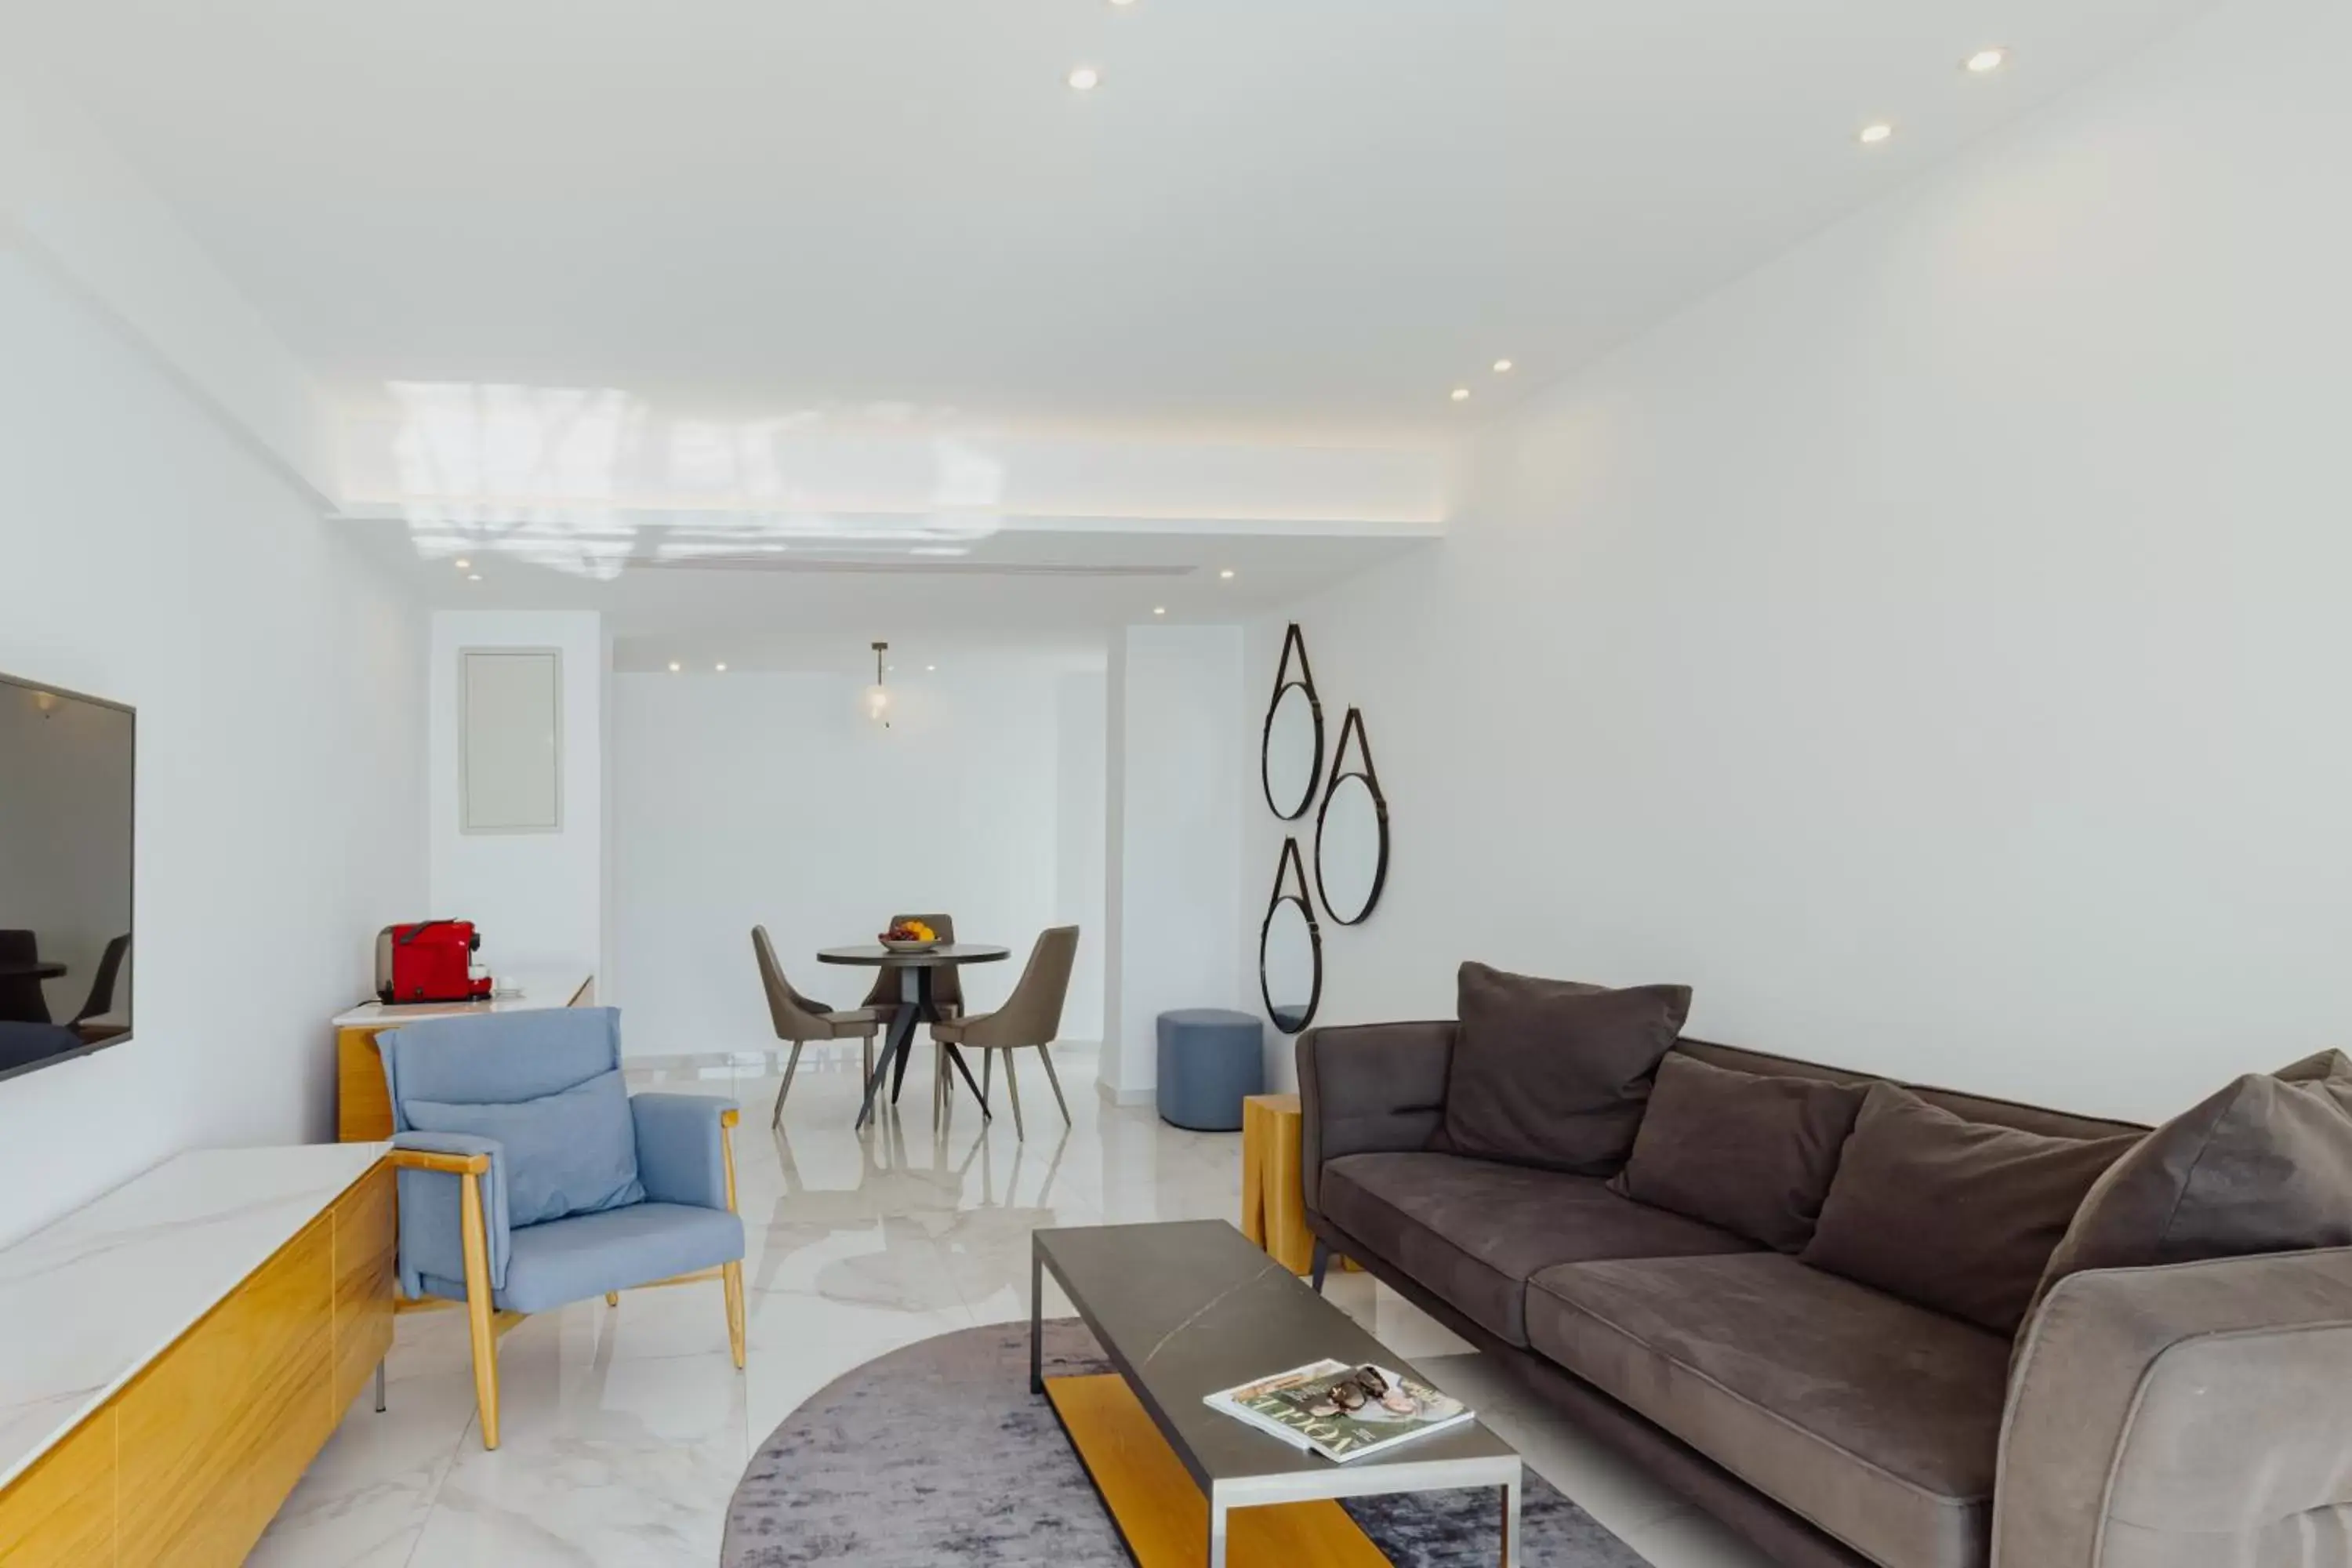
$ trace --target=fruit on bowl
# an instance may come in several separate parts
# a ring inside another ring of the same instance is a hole
[[[893,923],[880,937],[881,944],[893,951],[903,952],[919,951],[937,945],[940,939],[935,930],[921,921],[901,921]]]

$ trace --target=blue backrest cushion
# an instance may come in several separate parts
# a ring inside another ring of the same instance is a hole
[[[637,1204],[646,1197],[638,1174],[634,1121],[623,1072],[615,1068],[552,1093],[509,1102],[440,1101],[411,1098],[404,1101],[406,1121],[415,1131],[468,1133],[498,1140],[502,1149],[508,1188],[509,1223],[516,1227]]]
[[[405,1130],[404,1104],[411,1100],[449,1103],[521,1102],[579,1085],[620,1066],[619,1014],[613,1008],[551,1008],[513,1013],[419,1019],[377,1038],[394,1102],[396,1129]]]

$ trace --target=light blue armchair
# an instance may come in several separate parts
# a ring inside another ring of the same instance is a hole
[[[628,1094],[620,1069],[618,1011],[575,1008],[420,1021],[378,1037],[394,1116],[399,1206],[398,1272],[404,1299],[462,1301],[469,1316],[478,1403],[486,1448],[499,1447],[497,1340],[528,1314],[631,1288],[715,1279],[722,1282],[733,1363],[744,1366],[743,1226],[738,1216],[730,1134],[740,1117],[733,1103],[703,1095]]]

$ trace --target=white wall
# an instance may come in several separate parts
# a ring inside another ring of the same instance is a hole
[[[1038,932],[1060,919],[1061,672],[1049,663],[968,656],[935,675],[894,675],[894,728],[874,729],[858,713],[859,681],[824,673],[620,674],[614,678],[614,976],[625,1000],[625,1046],[634,1055],[751,1049],[775,1045],[752,955],[750,928],[764,922],[794,985],[838,1007],[860,1003],[873,973],[817,964],[816,949],[871,942],[894,913],[945,910],[955,918],[959,939],[1011,947],[1010,960],[964,970],[966,1002],[975,1011],[1002,1004]],[[1101,935],[1086,931],[1081,953]]]
[[[0,1240],[15,1237],[187,1146],[331,1137],[334,1062],[327,1017],[366,994],[374,930],[413,910],[424,894],[422,618],[333,538],[310,505],[138,350],[0,239],[0,669],[139,707],[136,1037],[128,1044],[0,1084]]]
[[[1448,542],[1298,606],[1328,712],[1364,704],[1396,826],[1386,902],[1361,931],[1327,931],[1327,1021],[1452,1014],[1452,970],[1463,957],[1606,982],[1690,981],[1695,1034],[2095,1111],[2167,1116],[2231,1077],[2344,1042],[2352,1004],[2352,729],[2344,719],[2352,641],[2352,485],[2343,457],[2352,334],[2351,248],[2352,9],[2328,0],[2231,5],[1901,195],[1817,238],[1613,357],[1486,446],[1473,499]],[[1278,626],[1255,634],[1243,726],[1254,736],[1271,680]],[[1243,866],[1270,866],[1277,825],[1254,809]]]
[[[438,612],[431,616],[429,770],[431,906],[414,916],[474,921],[482,935],[481,961],[493,973],[599,972],[604,944],[604,686],[609,660],[601,616],[593,612]],[[460,828],[460,652],[476,647],[555,648],[562,654],[562,832],[547,834],[467,834]],[[599,999],[612,1003],[621,999],[600,974]]]
[[[1064,1015],[1063,1033],[1074,1040],[1101,1040],[1104,1035],[1105,916],[1107,827],[1107,679],[1101,672],[1064,675],[1056,683],[1057,757],[1055,923],[1079,925],[1082,936]]]
[[[1180,1007],[1233,1007],[1244,1003],[1244,973],[1238,962],[1243,896],[1239,869],[1226,852],[1243,832],[1241,780],[1252,757],[1232,722],[1242,691],[1243,635],[1232,625],[1129,627],[1114,640],[1109,678],[1110,805],[1108,826],[1112,944],[1106,1007],[1109,1033],[1102,1057],[1101,1083],[1121,1103],[1146,1103],[1154,1097],[1157,1068],[1156,1019],[1161,1012]]]

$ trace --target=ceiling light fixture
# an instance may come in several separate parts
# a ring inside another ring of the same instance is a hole
[[[1454,388],[1451,394],[1451,399],[1458,403],[1467,401],[1471,395],[1471,391],[1467,386]]]
[[[2006,48],[1997,47],[1982,49],[1970,56],[1965,62],[1965,69],[1973,74],[1988,74],[1999,69],[2008,62],[2009,53]]]
[[[927,672],[936,672],[938,667],[934,664],[927,664],[925,668]],[[1126,3],[1126,0],[1115,0],[1115,3]]]
[[[714,668],[716,672],[723,673],[728,670],[728,664],[722,660],[715,664]]]
[[[682,671],[682,663],[673,660],[668,663],[667,668],[670,672],[677,673]]]
[[[864,695],[865,710],[869,721],[886,729],[890,727],[890,711],[891,699],[885,681],[886,670],[884,660],[888,645],[884,641],[876,641],[871,646],[875,657],[876,677],[874,683],[866,689]]]
[[[1876,145],[1887,142],[1894,134],[1893,125],[1881,121],[1865,126],[1859,133],[1859,141],[1865,145]]]
[[[457,558],[454,563],[456,569],[461,571],[469,571],[472,563],[468,558]]]
[[[1222,580],[1233,580],[1236,574],[1234,569],[1229,567],[1221,570],[1219,574]]]
[[[483,580],[481,574],[478,573],[473,573],[468,574],[468,581],[473,582],[479,582]]]
[[[1167,613],[1165,606],[1155,606],[1151,613],[1156,616],[1164,616]]]
[[[1101,79],[1099,69],[1090,66],[1080,66],[1071,71],[1066,79],[1072,89],[1080,92],[1090,92],[1099,85]]]
[[[1507,374],[1512,371],[1514,367],[1514,362],[1507,358],[1498,359],[1493,363],[1492,369],[1496,374]]]

